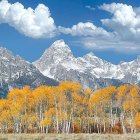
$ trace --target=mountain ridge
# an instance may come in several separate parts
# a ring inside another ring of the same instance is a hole
[[[128,75],[126,78],[126,75],[130,74],[127,71],[125,76],[124,70],[123,68],[125,64],[126,65],[127,62],[120,64],[116,65],[97,57],[94,53],[91,52],[81,57],[74,57],[74,56],[70,48],[64,41],[65,40],[56,40],[48,49],[47,48],[43,54],[37,61],[33,62],[33,65],[40,70],[40,72],[44,75],[59,81],[63,81],[67,80],[71,81],[75,80],[81,83],[81,84],[86,87],[90,87],[94,88],[90,85],[93,83],[83,85],[85,83],[83,80],[84,77],[89,83],[89,78],[86,78],[91,77],[93,79],[92,82],[98,81],[100,79],[104,79],[100,81],[102,81],[105,79],[112,80],[110,79],[115,80],[119,82],[136,84],[140,81],[136,80],[132,80],[134,76],[135,75],[131,75],[132,79],[128,79]],[[133,63],[133,62],[134,61],[130,62]]]
[[[29,87],[34,88],[38,86],[43,84],[48,85],[57,85],[58,83],[56,80],[46,77],[41,73],[40,72],[35,66],[18,55],[14,55],[12,52],[5,48],[1,47],[0,48],[0,97],[5,97],[9,90],[13,89],[14,88],[21,88],[26,85],[31,86]]]
[[[0,91],[4,89],[8,90],[13,88],[20,87],[27,85],[31,86],[33,88],[38,86],[42,84],[55,85],[62,81],[76,81],[80,83],[84,88],[90,88],[95,90],[104,87],[111,85],[119,86],[119,85],[127,83],[140,85],[140,59],[138,56],[135,60],[128,62],[123,62],[117,65],[111,63],[98,57],[92,52],[86,54],[81,57],[75,57],[72,52],[69,46],[62,40],[57,40],[47,49],[45,51],[41,57],[36,61],[32,63],[28,62],[18,55],[14,55],[12,52],[5,48],[0,47]]]

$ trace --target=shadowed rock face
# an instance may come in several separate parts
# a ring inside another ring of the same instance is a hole
[[[0,97],[4,97],[5,95],[8,91],[9,90],[13,88],[20,87],[24,87],[22,86],[28,85],[32,87],[30,88],[34,88],[38,86],[43,84],[48,85],[56,85],[59,83],[54,80],[44,76],[44,75],[40,73],[38,69],[30,63],[26,61],[19,56],[14,56],[10,51],[5,48],[0,48]]]
[[[89,53],[82,57],[77,58],[73,56],[72,52],[68,46],[64,41],[65,40],[58,40],[52,44],[37,61],[33,62],[34,66],[39,69],[42,74],[49,77],[59,81],[63,81],[67,80],[72,81],[77,81],[83,85],[84,87],[89,88],[96,89],[110,85],[118,85],[123,83],[127,83],[128,79],[127,81],[125,77],[124,71],[121,65],[115,65],[108,62],[97,57],[92,53]]]

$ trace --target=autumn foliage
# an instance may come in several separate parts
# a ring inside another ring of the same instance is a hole
[[[90,89],[84,89],[79,83],[75,82],[62,82],[57,86],[52,87],[43,85],[35,89],[31,89],[30,87],[26,86],[22,89],[15,89],[11,91],[8,95],[6,99],[0,99],[0,132],[3,133],[133,133],[140,132],[140,90],[138,86],[132,85],[123,85],[119,87],[111,86],[94,91]]]

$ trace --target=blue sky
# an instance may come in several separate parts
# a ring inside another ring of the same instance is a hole
[[[136,58],[140,53],[140,45],[139,41],[140,39],[139,28],[140,30],[139,19],[140,11],[139,9],[140,5],[140,1],[128,0],[120,0],[116,1],[108,0],[101,0],[97,1],[91,0],[33,0],[35,1],[27,0],[21,0],[18,2],[23,5],[25,10],[29,7],[35,10],[39,3],[43,3],[45,7],[49,8],[49,19],[45,16],[41,16],[37,19],[42,22],[44,17],[50,23],[50,16],[53,20],[54,24],[49,25],[47,26],[41,25],[41,31],[38,31],[39,35],[36,35],[36,29],[32,34],[32,30],[30,30],[30,27],[25,28],[24,24],[28,18],[19,24],[12,19],[18,12],[20,10],[17,6],[13,7],[14,12],[9,12],[11,16],[7,17],[2,17],[2,14],[0,10],[0,46],[6,47],[14,53],[19,55],[30,62],[34,61],[40,57],[44,51],[46,49],[55,41],[59,39],[64,39],[66,43],[70,46],[75,56],[81,56],[91,51],[96,55],[101,58],[116,64],[122,61],[130,61]],[[18,1],[16,0],[8,0],[10,6]],[[82,23],[82,31],[78,23]],[[48,33],[47,27],[51,29]],[[132,16],[127,17],[127,13]],[[123,14],[118,16],[118,13],[122,13]],[[109,19],[107,22],[103,19]],[[42,28],[45,33],[42,34]],[[75,29],[71,28],[75,25]],[[63,30],[58,28],[61,26]],[[110,5],[114,2],[114,5]],[[121,11],[127,11],[123,13]],[[46,32],[45,31],[44,26],[46,28]],[[1,4],[0,7],[1,10]]]

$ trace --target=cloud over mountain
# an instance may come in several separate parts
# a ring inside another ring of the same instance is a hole
[[[7,24],[26,36],[33,38],[52,38],[58,35],[62,35],[66,36],[70,34],[72,43],[75,36],[76,40],[76,43],[78,43],[78,46],[82,46],[89,49],[112,49],[123,52],[139,52],[140,50],[140,7],[133,7],[130,5],[119,3],[104,4],[100,6],[97,10],[101,10],[111,13],[111,16],[107,16],[107,18],[103,19],[98,19],[101,20],[101,24],[97,25],[91,22],[80,22],[73,24],[69,27],[62,26],[56,25],[54,20],[51,16],[51,12],[47,6],[43,4],[39,4],[35,9],[31,8],[26,8],[19,2],[14,3],[12,4],[7,1],[9,0],[2,0],[0,3],[0,24],[4,23]],[[86,8],[90,9],[91,7],[89,4]]]
[[[80,38],[78,43],[89,49],[113,49],[117,51],[125,52],[129,53],[129,52],[133,53],[138,52],[140,51],[140,7],[133,7],[130,5],[119,3],[113,3],[109,4],[104,4],[100,6],[99,5],[99,10],[103,10],[107,12],[111,13],[111,18],[101,19],[102,26],[101,27],[97,27],[91,23],[90,22],[88,26],[86,26],[87,31],[84,30],[83,27],[79,27],[78,24],[73,26],[70,30],[69,28],[65,29],[65,33],[67,33],[78,36],[81,35],[82,37]],[[106,26],[106,28],[102,27]]]
[[[113,3],[109,4],[104,4],[100,6],[99,5],[99,10],[103,10],[107,12],[111,13],[111,18],[101,19],[102,26],[101,27],[97,27],[97,26],[90,22],[84,22],[86,23],[81,22],[69,28],[59,27],[59,31],[64,34],[69,34],[73,36],[77,36],[80,38],[79,39],[76,43],[89,49],[113,49],[117,51],[125,52],[129,53],[130,52],[136,52],[140,51],[140,9],[139,7],[135,8],[130,5],[119,3]],[[107,27],[105,29],[104,25],[105,26]]]

